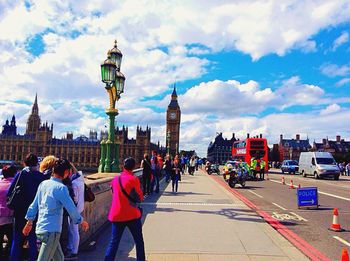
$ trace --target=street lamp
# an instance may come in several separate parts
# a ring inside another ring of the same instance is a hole
[[[109,117],[109,123],[108,140],[101,140],[101,157],[99,165],[99,173],[110,172],[116,172],[120,171],[119,166],[119,144],[115,140],[115,118],[118,114],[118,110],[115,106],[116,101],[120,100],[120,95],[124,92],[125,76],[120,72],[122,57],[123,56],[121,52],[117,47],[117,41],[115,41],[114,47],[108,51],[107,55],[107,59],[101,64],[101,70],[102,82],[105,83],[105,88],[109,96],[109,107],[106,111],[106,113]]]

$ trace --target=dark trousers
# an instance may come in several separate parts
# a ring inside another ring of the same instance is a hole
[[[158,192],[159,194],[159,171],[157,170],[153,172],[154,179],[153,180],[151,187],[151,192],[153,192],[153,188],[157,194]]]
[[[104,261],[114,261],[119,245],[122,235],[124,231],[125,227],[128,227],[134,239],[136,245],[136,249],[137,261],[145,261],[145,254],[143,236],[142,231],[142,227],[141,218],[133,220],[124,222],[112,222],[112,231],[111,240],[107,249]]]
[[[142,175],[143,189],[143,193],[146,194],[150,194],[151,192],[151,173],[145,173]]]
[[[261,169],[259,173],[260,179],[263,180],[264,180],[264,169]]]
[[[173,192],[177,192],[178,188],[178,182],[180,178],[180,174],[175,174],[172,179],[172,190]]]
[[[5,224],[0,226],[0,257],[4,257],[4,258],[9,256],[11,248],[13,235],[13,224],[11,223],[9,224]],[[5,248],[3,248],[4,238],[5,235],[7,239],[7,243]]]
[[[23,244],[25,239],[27,239],[29,244],[29,260],[32,261],[36,261],[37,259],[38,252],[37,247],[37,238],[35,232],[35,227],[34,225],[31,231],[28,236],[29,237],[25,237],[22,233],[22,229],[20,230],[15,228],[14,231],[13,235],[13,239],[11,251],[11,261],[18,261],[22,260],[23,256]]]

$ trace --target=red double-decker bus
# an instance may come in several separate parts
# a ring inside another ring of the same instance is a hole
[[[267,172],[268,168],[268,152],[267,139],[263,138],[247,138],[244,140],[240,140],[236,141],[233,143],[232,154],[233,159],[236,160],[242,159],[242,160],[250,165],[252,157],[256,159],[262,159],[266,162],[265,169]]]

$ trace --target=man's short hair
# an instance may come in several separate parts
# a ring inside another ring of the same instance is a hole
[[[24,164],[29,167],[34,167],[38,165],[38,158],[35,154],[31,153],[27,155],[24,161]]]
[[[134,158],[130,157],[129,157],[125,159],[124,162],[124,167],[125,169],[130,171],[134,169],[136,164],[136,162]]]
[[[64,177],[64,172],[72,168],[70,162],[68,160],[64,159],[57,159],[55,162],[53,169],[53,173],[54,173],[60,176],[60,177]]]
[[[4,178],[14,177],[17,172],[17,168],[13,165],[8,165],[4,166],[2,170],[2,175],[3,173]]]

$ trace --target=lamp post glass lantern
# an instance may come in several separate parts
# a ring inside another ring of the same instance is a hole
[[[115,41],[114,47],[108,51],[108,56],[106,60],[101,64],[101,74],[102,82],[105,83],[105,88],[109,96],[109,108],[105,110],[109,118],[109,122],[108,139],[101,141],[101,156],[99,166],[99,173],[110,172],[120,172],[119,163],[119,145],[115,139],[115,118],[118,114],[118,110],[119,109],[115,108],[116,101],[120,99],[120,95],[124,92],[125,77],[120,71],[122,57],[122,53],[117,47],[117,41]]]

